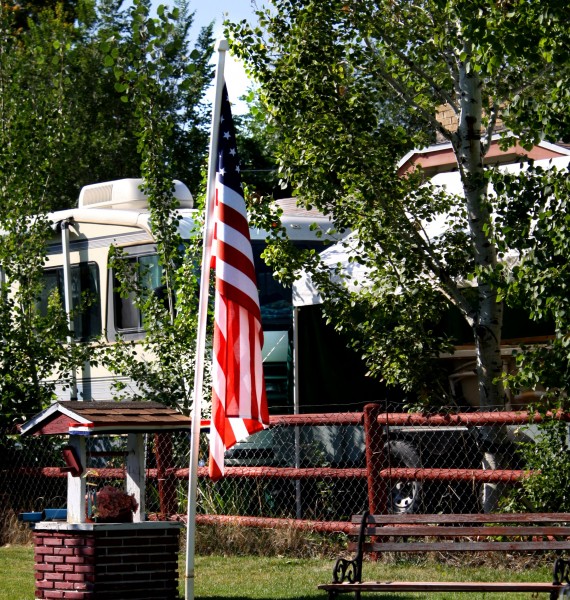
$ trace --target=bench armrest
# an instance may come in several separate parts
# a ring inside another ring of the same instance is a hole
[[[356,555],[351,559],[338,558],[333,568],[333,583],[341,583],[345,582],[354,583],[360,583],[362,580],[362,571],[363,549],[365,538],[365,534],[367,525],[368,511],[364,511],[362,515],[362,520],[360,526],[357,543],[358,545]]]

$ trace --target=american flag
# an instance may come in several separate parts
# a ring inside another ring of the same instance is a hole
[[[241,186],[240,169],[234,128],[226,86],[223,87],[218,147],[212,252],[212,266],[215,270],[215,294],[213,360],[213,386],[209,474],[214,481],[224,475],[224,451],[269,424],[269,419],[263,374],[261,350],[263,342],[263,335],[257,286],[245,204]]]

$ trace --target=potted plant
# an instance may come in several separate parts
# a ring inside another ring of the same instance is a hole
[[[133,514],[138,508],[138,504],[135,499],[133,494],[129,494],[110,485],[107,485],[96,492],[92,492],[88,493],[87,502],[87,517],[98,523],[117,523],[132,522],[133,518]]]

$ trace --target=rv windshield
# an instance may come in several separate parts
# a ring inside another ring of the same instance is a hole
[[[263,330],[275,330],[286,329],[291,325],[293,312],[292,299],[292,288],[281,284],[275,278],[273,274],[273,268],[266,265],[260,255],[266,247],[266,241],[253,240],[252,245],[259,295]],[[325,244],[321,241],[294,241],[295,246],[302,249],[314,249],[319,252],[323,250]]]

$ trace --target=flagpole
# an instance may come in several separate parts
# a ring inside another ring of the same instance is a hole
[[[194,600],[196,516],[197,484],[201,414],[201,404],[203,393],[203,381],[207,318],[213,212],[214,203],[217,154],[217,143],[220,117],[221,97],[223,89],[225,56],[230,47],[226,39],[220,39],[216,47],[218,55],[215,84],[215,96],[212,112],[211,135],[210,140],[205,215],[202,256],[195,364],[195,374],[193,396],[192,423],[188,492],[185,582],[185,600]]]

